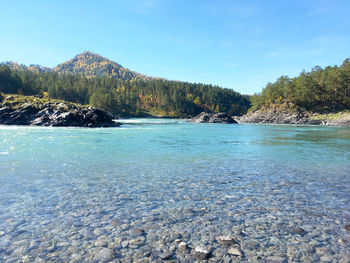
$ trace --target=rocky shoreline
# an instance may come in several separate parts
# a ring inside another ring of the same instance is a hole
[[[27,96],[13,95],[9,95],[4,97],[2,102],[0,104],[0,124],[7,125],[32,125],[37,126],[74,127],[117,127],[121,125],[113,120],[115,118],[110,114],[104,111],[95,108],[62,101],[58,101],[50,99],[43,99]]]
[[[318,125],[341,126],[350,126],[350,113],[346,112],[330,113],[320,114],[307,111],[290,103],[285,103],[281,104],[274,104],[256,111],[247,113],[241,117],[234,117],[238,123],[255,123],[278,124],[289,124],[312,125]]]

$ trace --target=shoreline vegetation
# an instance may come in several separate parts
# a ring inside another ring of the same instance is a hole
[[[112,115],[125,118],[137,117],[142,118],[200,118],[206,115],[225,114],[239,123],[303,124],[308,125],[321,125],[350,126],[350,59],[345,59],[341,66],[315,67],[309,72],[303,71],[298,77],[292,78],[283,75],[273,83],[268,83],[262,92],[249,96],[240,94],[232,90],[211,85],[174,81],[146,76],[129,70],[116,63],[96,54],[89,52],[85,52],[52,69],[36,65],[26,66],[11,62],[0,63],[0,102],[9,95],[18,101],[34,100],[39,101],[51,100],[50,105],[54,107],[49,111],[46,118],[50,119],[58,104],[76,105],[81,110],[91,106],[96,110],[100,109],[103,116]],[[54,121],[41,124],[34,122],[22,121],[12,123],[51,126],[61,126]],[[10,115],[3,108],[0,123],[11,124]],[[98,124],[77,120],[70,123],[74,126],[93,126]],[[17,117],[21,119],[30,119],[33,114],[29,111],[27,116]],[[207,122],[221,122],[220,119]],[[206,122],[205,118],[198,122]]]

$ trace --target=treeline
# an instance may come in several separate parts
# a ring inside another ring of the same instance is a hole
[[[337,111],[346,109],[350,109],[350,62],[349,58],[344,61],[342,65],[338,66],[322,68],[317,66],[313,68],[310,72],[303,71],[298,77],[290,78],[287,76],[281,76],[276,82],[267,84],[260,94],[256,94],[251,97],[252,105],[251,110],[256,110],[273,103],[278,103],[284,101],[288,101],[312,111],[318,112],[331,111]]]
[[[251,105],[248,96],[243,96],[229,89],[224,89],[216,86],[173,81],[159,80],[151,80],[147,81],[141,80],[119,80],[108,77],[88,77],[81,75],[60,75],[55,72],[33,72],[29,70],[13,70],[6,66],[0,66],[0,92],[10,94],[36,95],[56,99],[61,99],[76,103],[85,104],[89,104],[118,115],[127,116],[141,116],[146,114],[172,116],[193,116],[203,111],[212,112],[224,111],[231,115],[243,115]]]

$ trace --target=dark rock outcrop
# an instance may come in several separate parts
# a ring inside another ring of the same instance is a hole
[[[225,113],[222,112],[218,113],[209,113],[203,112],[201,113],[195,117],[189,120],[189,122],[200,123],[226,123],[231,124],[238,123],[233,118]]]
[[[6,102],[2,104],[0,102],[0,124],[11,125],[26,125],[49,126],[64,126],[87,127],[116,127],[121,125],[113,120],[113,116],[110,114],[101,110],[90,107],[79,106],[71,103],[57,102],[53,100],[43,103],[38,103],[37,99],[34,103],[27,102],[20,104],[13,104]]]
[[[264,108],[254,112],[250,112],[240,118],[239,121],[241,123],[260,123],[283,124],[308,124],[309,120],[308,113],[299,108],[298,108],[293,105],[286,104],[284,105],[272,105],[268,108]]]
[[[322,114],[310,112],[291,103],[286,102],[281,104],[273,104],[269,106],[253,112],[250,112],[243,116],[234,118],[240,123],[257,123],[280,124],[291,124],[314,125],[319,125],[342,126],[350,126],[350,114],[345,112],[334,113],[326,114]]]

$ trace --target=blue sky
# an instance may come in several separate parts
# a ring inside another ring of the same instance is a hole
[[[211,84],[233,89],[244,94],[252,94],[261,91],[262,87],[282,75],[296,76],[304,69],[309,70],[316,65],[323,66],[341,64],[345,58],[350,57],[350,1],[296,0],[248,0],[242,1],[226,0],[109,0],[92,1],[88,0],[32,1],[2,0],[0,11],[0,61],[14,61],[28,65],[35,64],[52,67],[71,58],[77,54],[87,50],[97,53],[119,63],[125,67],[147,75],[163,77],[168,79]]]

